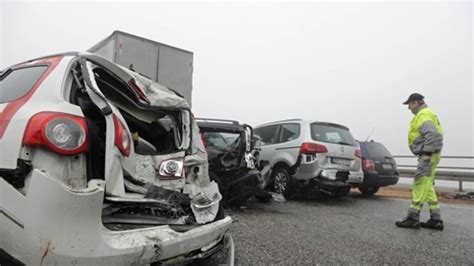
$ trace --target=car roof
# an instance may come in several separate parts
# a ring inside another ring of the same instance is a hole
[[[368,141],[361,141],[357,140],[358,142],[365,145],[367,143],[372,143],[376,144],[383,145],[382,143],[372,140]]]
[[[49,58],[60,56],[76,56],[80,54],[79,52],[72,51],[70,52],[66,52],[54,54],[49,55],[27,60],[16,64],[9,67],[13,67],[36,61]]]
[[[349,130],[349,128],[343,125],[331,122],[327,122],[315,120],[310,120],[300,119],[296,118],[298,119],[288,119],[271,122],[259,125],[254,128],[259,128],[265,126],[276,125],[288,122],[296,122],[308,124],[314,124],[312,123],[322,124],[339,127],[344,129]]]
[[[303,119],[295,118],[293,119],[287,119],[275,121],[266,123],[256,126],[256,128],[269,125],[280,124],[286,122],[300,122],[304,121]]]
[[[379,142],[377,142],[372,140],[370,141],[358,141],[362,152],[364,157],[370,158],[374,158],[370,153],[369,149],[370,150],[374,150],[374,149],[376,146],[384,148],[380,151],[382,151],[388,155],[392,156],[391,152],[388,150],[386,146]],[[371,145],[366,145],[369,144]]]
[[[196,121],[199,127],[207,131],[211,131],[218,132],[223,131],[236,132],[240,132],[244,130],[246,130],[245,129],[244,125],[241,125],[238,121],[232,120],[219,119],[207,118],[195,118]]]

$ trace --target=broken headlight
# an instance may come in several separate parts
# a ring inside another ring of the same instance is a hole
[[[183,158],[179,158],[175,159],[171,159],[162,161],[159,168],[159,175],[161,179],[178,179],[184,176],[184,163]]]

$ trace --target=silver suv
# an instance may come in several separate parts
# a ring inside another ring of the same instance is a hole
[[[287,197],[293,194],[300,188],[316,187],[342,197],[350,192],[351,187],[355,187],[363,181],[363,173],[361,167],[361,153],[358,145],[347,127],[338,124],[297,119],[291,119],[264,124],[255,128],[255,134],[259,136],[261,141],[261,148],[260,159],[269,161],[272,171],[266,187]]]

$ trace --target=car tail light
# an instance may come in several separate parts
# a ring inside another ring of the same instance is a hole
[[[354,154],[356,154],[354,155],[358,158],[362,158],[361,150],[360,149],[356,149]]]
[[[374,171],[375,169],[375,164],[373,160],[364,159],[362,165],[363,171]]]
[[[159,168],[159,173],[160,179],[179,179],[184,176],[184,162],[183,158],[178,158],[174,159],[171,159],[162,161]]]
[[[322,145],[314,143],[310,143],[306,142],[302,144],[300,148],[300,154],[310,154],[323,153],[327,153],[328,151],[326,147]]]
[[[114,113],[113,117],[115,132],[115,146],[120,150],[123,155],[128,156],[129,156],[131,148],[131,139],[129,134],[125,127],[115,114]]]
[[[24,134],[23,141],[23,145],[36,145],[43,146],[59,154],[66,155],[73,155],[88,151],[88,130],[86,120],[82,117],[72,115],[63,113],[51,112],[42,112],[34,115],[29,121]]]

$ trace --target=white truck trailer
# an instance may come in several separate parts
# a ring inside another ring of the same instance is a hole
[[[193,63],[193,53],[182,49],[127,33],[120,31],[114,31],[112,34],[89,49],[88,52],[98,54],[118,64],[131,69],[181,94],[188,102],[191,107],[192,99],[192,85]]]

